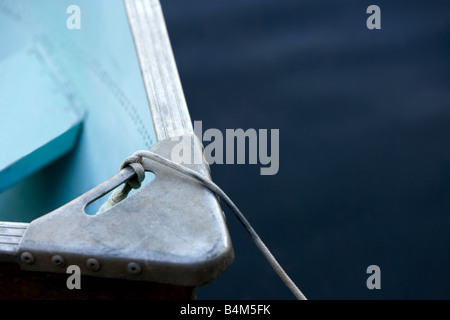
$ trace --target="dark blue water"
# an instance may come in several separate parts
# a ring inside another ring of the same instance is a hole
[[[280,129],[280,170],[275,176],[260,176],[258,165],[212,165],[213,178],[239,206],[288,273],[309,299],[450,299],[450,1],[412,1],[238,0],[165,0],[162,5],[192,120],[203,120],[203,129]],[[236,257],[232,266],[219,278],[198,291],[198,299],[292,299],[291,293],[287,290],[230,212],[226,211]],[[368,30],[366,8],[373,3],[381,7],[381,30]],[[381,290],[368,290],[366,268],[373,263],[381,268]]]

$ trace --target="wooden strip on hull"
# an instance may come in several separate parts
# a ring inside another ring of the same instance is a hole
[[[0,300],[188,300],[195,299],[196,288],[146,282],[115,279],[110,279],[85,276],[81,276],[81,289],[67,289],[66,282],[70,274],[63,274],[39,272],[22,271],[17,264],[9,263],[0,263]]]

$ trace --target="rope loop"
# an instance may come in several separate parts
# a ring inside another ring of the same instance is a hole
[[[145,177],[145,170],[142,165],[142,159],[146,158],[157,162],[193,178],[200,182],[214,193],[227,204],[233,213],[249,234],[258,248],[270,264],[274,270],[297,299],[302,300],[307,300],[304,295],[286,273],[256,232],[242,213],[224,191],[208,178],[197,172],[152,152],[145,150],[141,150],[136,152],[131,156],[125,159],[120,169],[130,166],[136,173],[134,177],[128,180],[122,188],[114,190],[113,194],[108,198],[107,202],[103,204],[99,211],[100,214],[126,198],[132,187],[138,189]]]
[[[129,166],[134,170],[136,174],[133,178],[129,179],[126,183],[132,188],[135,189],[139,189],[141,186],[142,181],[145,179],[145,170],[142,164],[142,157],[136,156],[137,155],[133,155],[125,159],[121,166],[121,170],[122,169],[128,166]]]

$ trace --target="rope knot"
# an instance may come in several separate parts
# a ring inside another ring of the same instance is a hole
[[[121,166],[121,170],[122,169],[128,166],[129,166],[134,170],[136,174],[133,178],[129,179],[126,183],[132,188],[135,189],[139,189],[141,186],[142,181],[145,179],[145,170],[142,164],[142,157],[133,155],[125,159]]]
[[[131,166],[136,173],[136,177],[129,179],[121,189],[115,189],[113,193],[108,199],[100,208],[98,213],[102,213],[121,201],[127,196],[131,188],[139,188],[145,176],[145,170],[142,165],[142,160],[144,157],[158,162],[195,179],[202,183],[209,189],[225,201],[238,219],[248,232],[258,248],[266,258],[272,267],[295,296],[302,301],[307,299],[278,263],[278,262],[255,231],[242,213],[226,194],[214,183],[208,178],[195,171],[174,162],[149,151],[143,151],[138,151],[123,162],[121,169],[127,166]]]
[[[142,157],[133,155],[124,160],[121,166],[121,170],[122,169],[129,166],[134,170],[136,174],[131,178],[126,181],[122,188],[115,189],[111,195],[105,203],[99,208],[98,213],[102,213],[111,208],[126,198],[129,193],[132,189],[139,189],[143,180],[145,179],[145,170],[142,164]]]

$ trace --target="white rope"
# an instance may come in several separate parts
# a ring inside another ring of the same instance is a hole
[[[266,258],[276,272],[297,299],[302,300],[308,300],[286,273],[258,235],[242,213],[227,195],[214,183],[211,180],[197,172],[163,157],[150,151],[143,150],[136,152],[122,163],[121,170],[129,164],[136,172],[136,178],[128,180],[124,186],[113,193],[105,204],[100,208],[99,212],[103,212],[116,204],[126,198],[129,192],[133,188],[138,189],[145,176],[145,171],[141,163],[143,158],[147,158],[160,163],[191,177],[199,181],[216,194],[228,205],[234,214],[250,235],[256,245]]]

